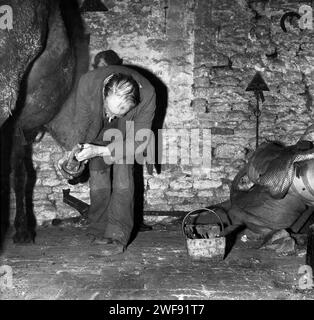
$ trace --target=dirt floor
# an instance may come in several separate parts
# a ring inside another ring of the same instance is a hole
[[[246,299],[314,299],[314,290],[301,290],[298,285],[301,275],[297,272],[305,262],[305,248],[299,247],[293,255],[279,255],[270,250],[253,249],[246,243],[238,241],[224,261],[216,263],[210,260],[200,262],[191,260],[187,254],[180,221],[169,223],[159,223],[154,225],[154,231],[140,232],[124,254],[109,258],[102,255],[102,246],[89,244],[85,235],[85,227],[77,223],[64,223],[58,226],[51,225],[39,228],[35,244],[25,245],[15,245],[10,238],[7,239],[5,250],[0,259],[0,266],[7,265],[13,267],[13,289],[2,290],[0,299],[20,299],[24,300],[35,299],[71,299],[110,300],[114,299],[141,300],[179,299],[177,300]]]

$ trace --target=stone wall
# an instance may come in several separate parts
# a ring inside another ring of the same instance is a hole
[[[287,33],[280,28],[280,19],[285,12],[298,10],[303,1],[299,1],[194,0],[136,0],[106,1],[109,12],[85,13],[84,18],[91,36],[91,63],[95,54],[100,50],[113,49],[123,58],[125,64],[137,65],[153,73],[167,89],[168,97],[167,106],[163,99],[159,104],[159,108],[167,108],[163,129],[187,130],[194,139],[198,129],[202,132],[204,156],[211,161],[211,170],[199,162],[193,163],[180,160],[174,164],[163,164],[161,173],[151,176],[144,170],[145,198],[144,209],[148,211],[186,211],[228,199],[230,183],[250,151],[255,149],[255,117],[253,112],[256,102],[253,93],[244,91],[256,72],[260,71],[270,90],[265,93],[265,101],[261,108],[262,113],[260,128],[261,142],[267,139],[274,139],[293,144],[312,121],[312,96],[314,88],[314,43],[312,30],[300,30],[293,20],[290,26],[287,20]],[[34,159],[37,170],[37,181],[34,194],[34,208],[39,221],[78,214],[62,202],[62,188],[70,188],[72,194],[85,201],[89,202],[88,183],[72,186],[60,177],[55,167],[55,160],[62,155],[62,151],[47,134],[41,142],[34,146]],[[162,139],[163,156],[170,150],[166,139]]]
[[[260,143],[266,140],[278,140],[288,144],[295,143],[308,125],[312,123],[313,113],[312,99],[314,75],[313,54],[313,30],[300,30],[296,21],[292,21],[292,26],[286,20],[287,32],[283,31],[280,25],[281,18],[285,12],[293,11],[297,13],[303,1],[248,1],[215,0],[210,2],[206,1],[198,1],[195,13],[195,54],[193,94],[194,94],[193,106],[201,125],[212,129],[212,169],[217,168],[218,180],[222,182],[222,186],[210,189],[214,193],[213,201],[225,200],[228,195],[231,182],[249,152],[255,149],[255,122],[254,109],[256,105],[254,94],[245,90],[257,71],[260,71],[270,90],[264,93],[265,101],[261,108],[262,114],[260,120]]]

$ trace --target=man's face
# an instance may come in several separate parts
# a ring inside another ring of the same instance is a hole
[[[119,96],[115,95],[109,95],[104,101],[104,106],[103,104],[104,112],[104,116],[108,118],[110,123],[113,119],[117,118],[121,118],[130,110],[130,106],[129,106],[125,103],[124,99]]]

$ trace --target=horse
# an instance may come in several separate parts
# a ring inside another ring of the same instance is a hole
[[[48,131],[63,148],[70,151],[83,137],[81,130],[76,130],[75,126],[79,126],[78,122],[73,123],[73,117],[75,102],[75,91],[81,75],[88,71],[89,61],[89,35],[85,33],[84,26],[80,12],[78,0],[0,0],[0,19],[2,18],[1,13],[9,15],[12,23],[11,27],[3,23],[0,27],[0,124],[1,130],[13,128],[11,139],[5,138],[12,150],[10,164],[13,170],[14,189],[16,196],[16,213],[14,222],[15,232],[13,239],[15,243],[27,243],[35,240],[35,225],[31,219],[27,205],[29,195],[27,194],[29,186],[34,184],[34,169],[31,164],[32,145],[39,133]],[[9,149],[1,150],[2,161]]]

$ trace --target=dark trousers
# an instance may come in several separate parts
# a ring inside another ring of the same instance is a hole
[[[106,238],[110,238],[121,241],[126,246],[128,242],[134,225],[134,190],[133,165],[128,164],[114,164],[109,166],[104,162],[102,157],[95,157],[89,161],[90,179],[90,197],[91,203],[88,216],[91,223],[90,224],[88,232],[97,236],[102,236]],[[111,169],[113,172],[111,181]]]

